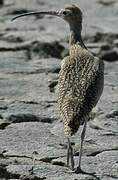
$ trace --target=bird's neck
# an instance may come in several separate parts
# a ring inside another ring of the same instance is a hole
[[[75,45],[73,44],[77,44],[86,49],[87,49],[83,42],[81,35],[82,25],[80,24],[81,25],[76,24],[75,26],[70,26],[70,41],[69,42],[70,46]]]

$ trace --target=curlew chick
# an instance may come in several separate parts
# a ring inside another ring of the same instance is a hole
[[[78,165],[75,171],[77,173],[85,173],[81,169],[81,160],[82,154],[83,142],[85,135],[86,127],[90,112],[92,111],[92,109],[97,103],[101,95],[103,90],[104,78],[104,66],[103,61],[94,56],[91,52],[87,49],[82,40],[81,34],[82,26],[82,13],[79,7],[73,5],[69,5],[59,11],[53,11],[33,12],[22,14],[13,18],[13,20],[19,17],[36,14],[47,14],[56,16],[60,17],[66,21],[69,25],[70,31],[70,35],[69,46],[70,44],[69,52],[69,56],[65,57],[62,61],[61,69],[59,74],[58,87],[58,99],[59,109],[61,116],[63,120],[64,128],[65,136],[66,134],[68,140],[67,157],[67,167],[70,163],[72,169],[74,170],[74,164],[73,149],[71,145],[70,137],[76,133],[80,125],[84,125],[81,134],[80,147],[79,156],[79,160]]]

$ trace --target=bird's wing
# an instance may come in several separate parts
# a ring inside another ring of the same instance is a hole
[[[88,94],[87,93],[89,88],[95,84],[96,78],[98,75],[99,70],[101,67],[101,63],[99,59],[94,57],[92,54],[88,53],[80,57],[79,56],[77,57],[72,58],[68,56],[69,57],[64,58],[64,59],[62,63],[61,70],[59,76],[59,81],[58,85],[59,89],[59,98],[58,103],[59,101],[59,107],[62,114],[66,120],[71,121],[73,118],[78,113],[79,115],[80,110],[82,107]],[[89,105],[93,103],[93,105],[91,105],[91,109],[95,104],[94,102],[90,102]]]
[[[91,71],[87,73],[89,74],[87,75],[86,73],[86,81],[83,85],[83,90],[84,88],[83,95],[81,103],[77,102],[78,105],[76,106],[74,118],[76,118],[81,119],[81,123],[79,124],[83,124],[84,120],[89,114],[93,108],[94,107],[95,107],[102,93],[104,84],[104,65],[103,61],[95,57],[94,58],[93,67]]]

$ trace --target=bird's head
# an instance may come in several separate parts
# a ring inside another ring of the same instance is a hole
[[[65,20],[70,24],[73,23],[82,22],[82,13],[80,9],[80,8],[74,5],[67,5],[65,8],[60,10],[59,12],[59,16],[63,18]]]
[[[79,7],[78,7],[74,5],[69,5],[65,7],[65,8],[58,11],[42,11],[30,12],[19,15],[11,19],[14,20],[23,16],[33,15],[40,14],[57,16],[63,19],[69,23],[69,24],[78,23],[78,22],[81,23],[82,21],[82,13]]]

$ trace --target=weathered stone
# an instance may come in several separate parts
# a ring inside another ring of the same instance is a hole
[[[0,0],[0,6],[4,5],[4,0]]]
[[[118,59],[118,53],[114,50],[108,50],[110,51],[101,52],[101,57],[102,59],[107,61],[110,62],[117,61]]]
[[[26,0],[21,2],[15,0],[13,5],[9,0],[4,4],[7,6],[1,6],[0,13],[0,101],[0,179],[37,179],[58,180],[94,180],[98,179],[107,180],[113,180],[118,179],[117,167],[118,135],[117,113],[118,101],[118,61],[110,63],[105,61],[105,84],[104,91],[100,100],[93,112],[91,116],[91,120],[88,122],[82,157],[82,169],[88,172],[96,172],[95,176],[76,174],[66,167],[67,141],[64,135],[62,119],[60,119],[57,106],[56,84],[58,80],[58,75],[60,68],[61,59],[69,53],[68,49],[69,31],[68,25],[58,18],[50,16],[28,16],[10,23],[11,14],[18,14],[23,12],[57,9],[63,8],[67,1],[38,1]],[[101,57],[103,53],[108,53],[114,50],[117,54],[117,43],[118,35],[117,31],[118,27],[117,22],[117,3],[108,4],[107,6],[99,5],[93,0],[91,2],[80,0],[79,3],[84,13],[83,34],[84,38],[84,42],[91,52]],[[74,149],[75,169],[77,165],[80,146],[80,135],[83,127],[80,127],[76,135],[71,138],[72,145]],[[78,4],[78,0],[73,1]]]
[[[106,44],[105,44],[101,46],[101,51],[111,50],[109,49],[111,48],[110,45]]]
[[[117,48],[118,46],[118,39],[115,39],[114,42],[114,44]]]
[[[96,2],[98,2],[98,3],[104,6],[110,6],[114,4],[116,2],[113,0],[108,1],[110,0],[100,0]]]
[[[64,50],[64,47],[57,42],[56,41],[51,43],[46,43],[42,42],[44,43],[36,42],[32,43],[32,48],[33,52],[38,54],[40,58],[43,57],[45,58],[50,57],[61,58],[62,51]]]
[[[36,116],[32,114],[18,114],[14,115],[16,114],[13,114],[9,115],[7,118],[6,116],[7,121],[15,123],[28,122],[35,122],[39,121],[39,118]]]
[[[12,173],[8,172],[5,165],[0,165],[0,178],[10,179],[11,178],[15,179],[19,179],[20,175],[19,177],[19,174]]]
[[[52,81],[52,83],[51,81],[49,85],[50,91],[51,92],[55,92],[55,86],[59,83],[56,81]]]
[[[4,119],[1,120],[0,118],[0,129],[2,129],[2,130],[6,128],[10,123],[11,122],[6,122],[2,120]]]
[[[106,115],[107,118],[116,118],[117,117],[118,119],[118,110],[116,110]]]
[[[16,43],[20,43],[24,41],[24,39],[22,37],[18,36],[10,35],[6,34],[1,38],[4,40],[8,42]]]

